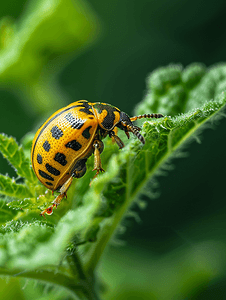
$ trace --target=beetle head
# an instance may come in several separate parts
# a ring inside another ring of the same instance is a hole
[[[122,112],[120,112],[120,121],[117,125],[117,127],[125,131],[126,134],[129,139],[129,132],[131,132],[144,144],[145,144],[145,140],[143,136],[140,133],[141,128],[133,124],[129,117],[126,113]]]

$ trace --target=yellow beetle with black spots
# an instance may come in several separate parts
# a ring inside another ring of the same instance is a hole
[[[104,148],[102,140],[108,135],[118,145],[120,149],[124,147],[124,143],[117,135],[117,128],[122,129],[129,139],[129,132],[132,132],[144,145],[145,141],[144,138],[140,133],[140,128],[131,122],[141,118],[160,118],[164,116],[160,114],[146,114],[130,118],[128,115],[112,105],[103,103],[92,103],[85,100],[80,100],[69,105],[57,111],[43,124],[37,132],[34,138],[31,153],[31,157],[32,165],[36,175],[42,184],[52,191],[59,190],[60,194],[55,199],[50,207],[41,212],[41,215],[48,214],[52,214],[53,207],[57,207],[65,196],[67,191],[71,184],[73,179],[82,177],[86,171],[86,162],[89,156],[94,155],[94,170],[96,170],[96,176],[103,171],[101,163],[100,155]]]

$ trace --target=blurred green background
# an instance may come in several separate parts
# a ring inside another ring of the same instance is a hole
[[[92,42],[84,49],[68,53],[63,70],[61,65],[56,69],[58,86],[62,100],[56,94],[56,103],[51,103],[42,109],[36,103],[31,101],[27,92],[11,83],[3,84],[0,76],[0,131],[13,136],[19,141],[28,131],[35,131],[44,119],[62,106],[81,99],[87,99],[92,102],[100,101],[113,104],[131,115],[136,104],[141,101],[145,94],[145,81],[148,74],[158,67],[174,63],[185,66],[193,62],[201,62],[209,66],[226,60],[226,1],[211,1],[197,0],[185,1],[173,0],[169,1],[163,0],[156,1],[134,0],[95,0],[86,3],[98,20]],[[226,210],[224,186],[226,165],[225,154],[225,138],[226,118],[214,124],[215,130],[207,129],[200,135],[201,145],[194,140],[183,151],[189,156],[172,161],[174,168],[164,177],[159,177],[156,192],[161,195],[149,202],[147,209],[142,211],[134,207],[142,221],[137,223],[132,217],[125,220],[127,231],[116,238],[125,242],[125,246],[111,247],[106,253],[100,268],[100,274],[111,287],[111,293],[104,299],[226,299],[226,268],[225,261],[226,239]],[[36,2],[8,0],[0,4],[0,17],[10,16],[15,19],[18,29],[23,18]],[[4,159],[0,156],[0,173],[15,176],[13,171]],[[30,294],[27,299],[40,299],[37,291],[37,298]],[[24,290],[29,294],[29,285]],[[146,200],[145,195],[141,195],[142,199]]]

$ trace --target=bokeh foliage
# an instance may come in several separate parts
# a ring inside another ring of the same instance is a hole
[[[1,62],[0,77],[1,86],[6,88],[9,86],[18,92],[20,91],[21,99],[25,101],[25,105],[32,105],[38,113],[53,109],[54,105],[62,105],[64,98],[56,84],[56,77],[65,65],[95,39],[97,35],[98,22],[95,16],[86,5],[85,2],[66,0],[67,1],[54,0],[50,1],[31,1],[26,11],[18,24],[14,24],[9,18],[2,19],[1,26],[1,49],[0,58]]]

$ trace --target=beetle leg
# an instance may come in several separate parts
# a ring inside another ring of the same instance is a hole
[[[127,124],[127,122],[125,121],[120,122],[123,123],[121,124],[127,128],[125,129],[124,129],[127,136],[128,136],[128,132],[132,132],[143,144],[145,144],[145,140],[143,136],[141,135],[139,131],[142,130],[139,127],[132,124],[133,125]]]
[[[109,136],[110,137],[112,138],[112,142],[115,143],[116,142],[113,136],[116,135],[117,135],[118,131],[118,128],[116,127],[115,126],[113,130],[108,133],[110,133]]]
[[[62,199],[67,196],[66,194],[73,180],[73,176],[71,176],[62,186],[60,189],[60,194],[54,199],[53,204],[46,209],[41,212],[40,215],[43,216],[44,216],[46,212],[47,215],[51,215],[53,212],[53,208],[58,206],[61,202]]]
[[[104,148],[104,145],[102,141],[98,140],[94,140],[93,146],[94,150],[94,167],[93,171],[97,171],[93,179],[98,175],[100,171],[103,172],[104,172],[104,169],[102,167],[100,155],[102,152]]]
[[[126,121],[121,121],[121,125],[125,127],[123,129],[128,139],[130,138],[129,131],[130,131],[132,130],[128,130],[127,124],[128,125]]]
[[[119,148],[120,149],[121,149],[125,146],[122,140],[116,135],[114,131],[110,131],[109,133],[109,137],[111,137],[114,143],[115,142],[116,142]]]

